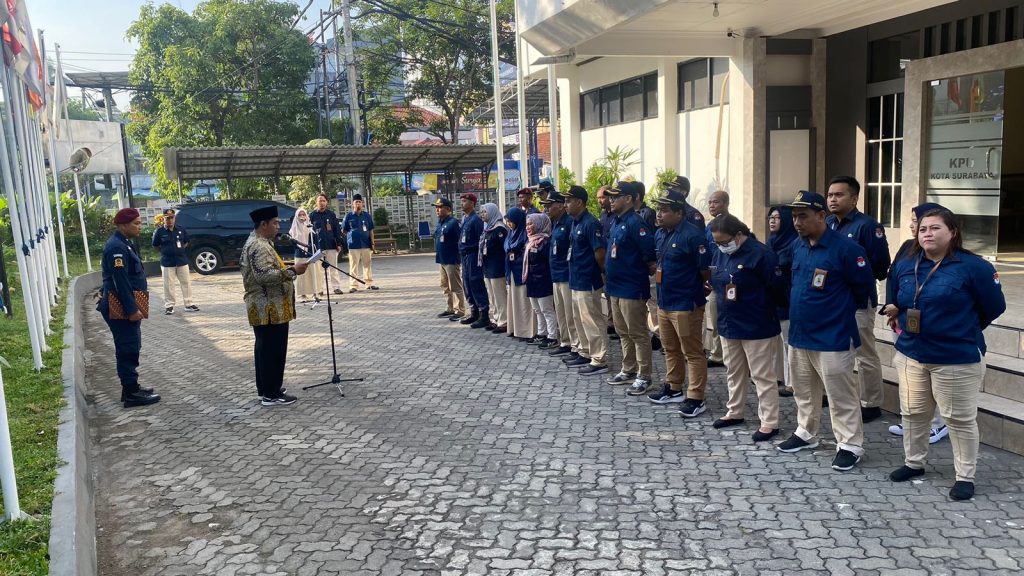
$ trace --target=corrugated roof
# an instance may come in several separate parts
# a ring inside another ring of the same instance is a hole
[[[528,119],[549,119],[548,95],[547,79],[525,80],[525,114]],[[502,114],[505,120],[513,119],[518,117],[517,82],[509,82],[501,88]],[[478,124],[494,123],[494,98],[492,97],[478,106],[467,115],[467,123],[472,124]]]
[[[480,170],[496,162],[496,150],[493,144],[483,145],[438,145],[332,146],[328,147],[280,146],[166,148],[162,151],[167,178],[188,180],[203,179],[273,177],[305,175],[337,175]],[[506,157],[517,148],[513,145],[506,145],[504,151]]]

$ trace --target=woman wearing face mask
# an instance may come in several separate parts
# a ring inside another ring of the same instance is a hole
[[[300,302],[306,302],[311,297],[315,297],[317,293],[324,291],[321,287],[323,283],[323,277],[319,270],[310,270],[309,273],[300,275],[295,280],[295,290],[299,297]],[[312,227],[310,226],[308,213],[304,208],[298,208],[293,219],[288,234],[298,242],[310,247],[310,243]],[[295,262],[300,263],[306,262],[311,256],[310,252],[296,245],[294,254]]]
[[[894,303],[898,286],[893,280],[893,273],[898,261],[912,256],[913,247],[918,230],[918,223],[922,215],[931,209],[946,209],[939,204],[933,203],[924,203],[912,209],[909,227],[911,238],[905,241],[898,250],[889,269],[886,285],[886,304],[881,311],[885,314],[889,305]],[[929,443],[934,444],[948,435],[948,429],[937,406],[936,408],[929,435]],[[903,436],[904,431],[901,423],[890,426],[889,431],[894,435]],[[890,319],[889,324],[899,336],[900,330],[896,330],[895,321]]]
[[[508,294],[506,282],[504,242],[508,234],[500,209],[493,202],[482,205],[481,216],[485,224],[483,233],[480,237],[478,253],[479,262],[482,267],[491,310],[491,323],[485,329],[498,333],[505,333],[507,329],[507,304]]]
[[[792,271],[793,247],[798,235],[793,225],[792,211],[788,206],[772,207],[769,213],[769,236],[766,245],[773,251],[778,261],[781,283],[780,294],[787,296],[780,299],[776,311],[781,327],[780,337],[776,342],[776,376],[783,378],[779,382],[779,395],[785,397],[794,396],[790,382],[790,372],[788,342],[789,317],[788,294]]]
[[[534,321],[537,327],[537,336],[528,342],[543,347],[558,342],[557,318],[555,314],[550,264],[550,248],[549,241],[551,229],[551,221],[546,213],[532,213],[527,216],[526,226],[528,241],[524,256],[523,273],[527,289],[527,293],[534,315]]]
[[[754,442],[766,441],[778,434],[778,391],[775,362],[777,349],[776,340],[780,333],[780,324],[776,314],[776,299],[780,281],[777,259],[773,251],[753,237],[746,225],[733,215],[723,215],[711,221],[710,230],[718,249],[714,256],[711,283],[718,299],[718,324],[723,346],[729,394],[726,415],[714,422],[714,428],[725,428],[743,423],[746,394],[749,380],[753,379],[757,391],[760,426],[753,436]]]
[[[525,342],[535,337],[533,312],[530,305],[523,273],[523,261],[527,242],[526,221],[526,212],[520,208],[510,208],[506,215],[506,224],[510,230],[504,244],[506,256],[506,279],[509,291],[509,311],[508,336],[513,337]]]
[[[937,406],[948,425],[953,451],[956,480],[948,495],[955,501],[973,498],[979,438],[977,419],[977,405],[985,370],[984,355],[986,348],[982,331],[1007,308],[998,277],[993,265],[962,247],[962,231],[952,212],[940,208],[926,211],[920,217],[917,236],[909,256],[899,259],[892,272],[891,282],[895,285],[895,299],[883,309],[900,333],[895,344],[897,352],[892,361],[899,377],[905,464],[890,474],[891,481],[904,482],[923,474],[928,450],[929,423]]]

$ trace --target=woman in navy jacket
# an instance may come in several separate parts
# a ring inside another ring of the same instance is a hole
[[[748,382],[752,379],[756,387],[760,428],[752,435],[755,442],[768,440],[779,433],[779,400],[775,363],[780,325],[776,315],[776,302],[779,282],[777,258],[772,250],[757,240],[740,220],[731,215],[723,215],[712,220],[709,230],[718,248],[713,257],[711,284],[718,300],[718,327],[722,340],[729,395],[727,403],[728,412],[712,424],[717,429],[743,423]]]
[[[793,255],[793,247],[798,235],[793,224],[792,210],[785,206],[777,206],[769,210],[769,236],[766,244],[774,253],[778,261],[782,294],[788,295],[791,278]],[[792,397],[793,393],[790,383],[790,367],[788,355],[789,307],[788,301],[779,303],[776,309],[776,314],[780,322],[781,328],[780,338],[777,342],[776,363],[776,374],[779,379],[779,395],[785,397]]]
[[[479,263],[482,267],[491,309],[491,322],[487,329],[496,333],[504,333],[507,329],[507,304],[508,294],[506,282],[505,257],[504,243],[508,233],[500,210],[495,203],[487,203],[481,207],[481,217],[484,222],[484,231],[480,238],[480,245],[478,251]]]
[[[553,286],[550,265],[550,247],[551,221],[546,213],[528,214],[526,226],[528,241],[525,252],[523,270],[529,300],[533,311],[538,334],[528,343],[544,346],[557,342],[559,337],[553,297]]]
[[[506,214],[506,224],[509,229],[509,233],[505,240],[504,246],[506,255],[506,278],[510,295],[509,300],[509,318],[508,335],[526,341],[535,337],[534,320],[523,275],[523,260],[527,243],[526,220],[526,212],[520,208],[510,208]]]
[[[902,482],[924,474],[930,424],[936,405],[947,422],[952,442],[956,480],[948,495],[956,501],[973,498],[979,438],[977,419],[977,405],[985,369],[983,357],[986,349],[982,330],[1005,311],[1006,305],[997,273],[990,263],[963,248],[962,232],[951,211],[939,208],[926,211],[919,221],[918,234],[909,256],[900,260],[892,271],[896,299],[883,309],[895,329],[901,330],[895,344],[897,352],[893,360],[899,376],[900,401],[904,434],[905,465],[890,473],[891,481]]]

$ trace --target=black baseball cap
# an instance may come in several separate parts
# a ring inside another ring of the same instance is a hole
[[[612,185],[605,191],[606,195],[611,196],[629,195],[633,197],[638,196],[638,191],[634,183],[625,181],[620,181]]]
[[[799,191],[793,202],[787,205],[791,208],[810,208],[819,211],[827,211],[826,202],[824,197],[816,192],[808,191]]]
[[[445,207],[452,208],[453,206],[452,201],[445,197],[438,197],[432,205],[435,207]]]
[[[685,207],[686,203],[686,195],[682,192],[676,189],[669,189],[664,196],[657,198],[658,204],[667,206],[678,210]]]
[[[558,192],[552,189],[547,198],[539,202],[543,205],[549,205],[557,202],[560,203],[564,203],[566,198]]]
[[[589,198],[588,192],[582,186],[574,185],[569,188],[569,189],[564,195],[565,199],[572,198],[576,198],[582,200],[586,202]]]
[[[677,176],[672,180],[662,183],[662,187],[663,187],[669,190],[678,190],[686,193],[690,193],[691,185],[687,177],[683,176]]]

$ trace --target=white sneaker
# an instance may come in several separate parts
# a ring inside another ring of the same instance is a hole
[[[949,432],[947,426],[944,425],[937,429],[930,429],[929,444],[933,444],[936,443],[947,436]]]
[[[894,424],[896,425],[891,425],[888,429],[891,434],[898,436],[904,436],[903,428],[901,424]]]

